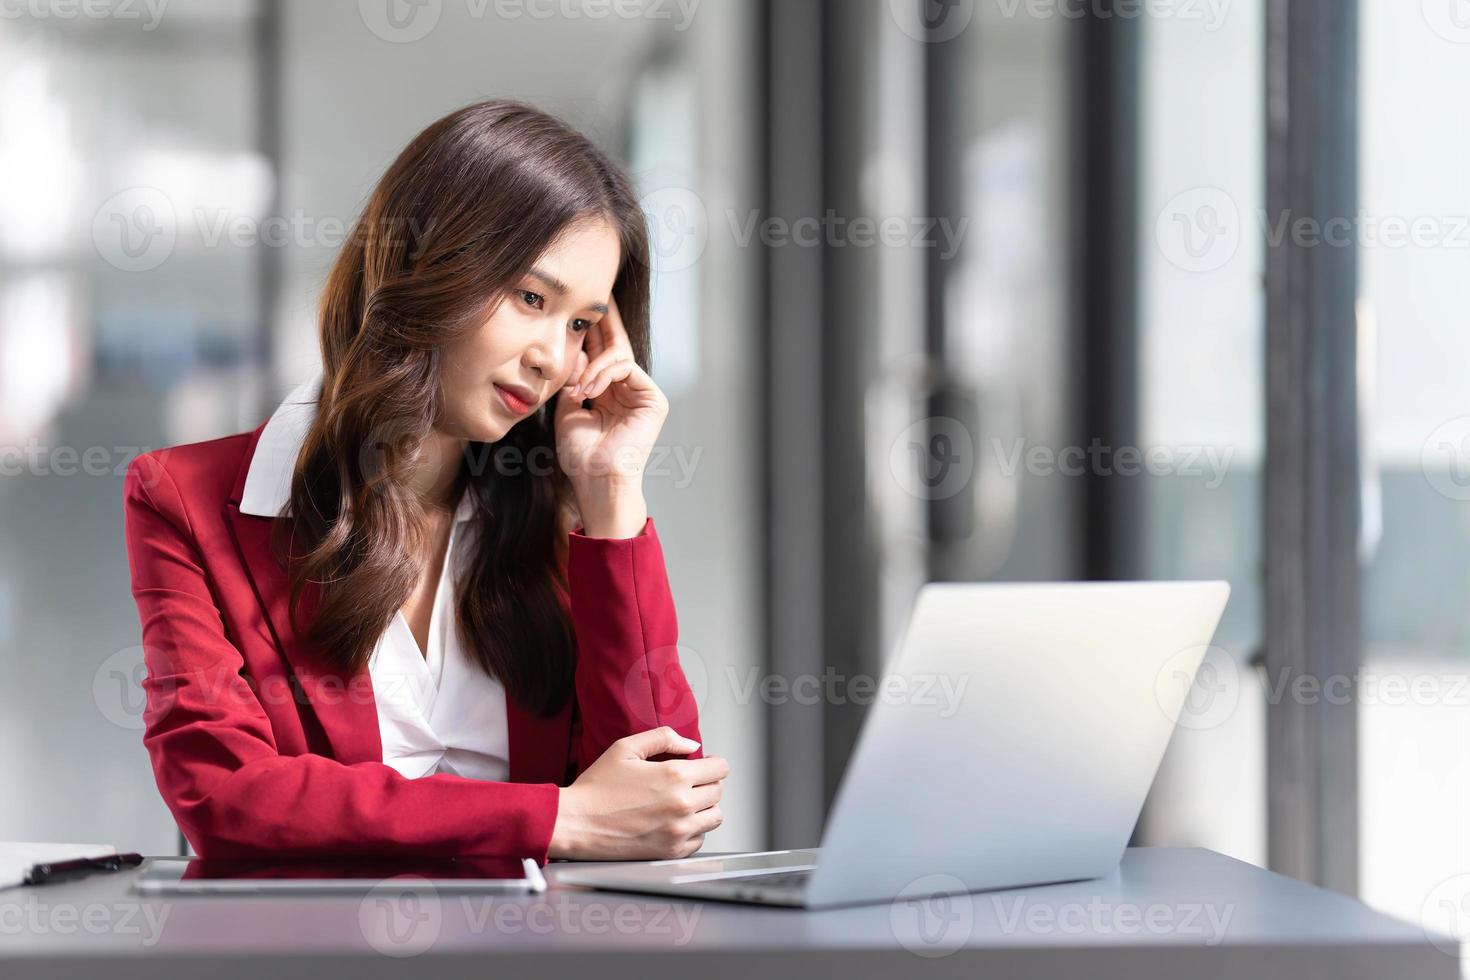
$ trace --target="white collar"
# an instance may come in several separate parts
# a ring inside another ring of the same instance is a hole
[[[313,376],[290,393],[271,416],[262,431],[249,467],[240,504],[240,512],[254,516],[271,517],[282,516],[288,508],[294,467],[316,413],[323,377],[319,368]],[[474,509],[471,491],[466,487],[455,514],[455,522],[461,522],[472,518]]]

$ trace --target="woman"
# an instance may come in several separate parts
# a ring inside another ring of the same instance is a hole
[[[641,494],[641,472],[667,411],[667,401],[647,374],[649,273],[644,220],[626,178],[580,134],[526,105],[495,100],[456,111],[418,135],[385,173],[328,278],[319,318],[322,370],[255,431],[139,456],[125,480],[126,538],[148,669],[145,742],[162,796],[202,857],[301,854],[499,855],[599,859],[689,856],[719,823],[724,759],[700,756],[697,720],[676,653],[676,618],[658,539]]]

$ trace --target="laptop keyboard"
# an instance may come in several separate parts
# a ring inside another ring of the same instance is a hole
[[[740,884],[750,883],[766,887],[800,889],[806,886],[812,874],[811,869],[796,871],[776,872],[764,874],[743,875],[736,879]]]

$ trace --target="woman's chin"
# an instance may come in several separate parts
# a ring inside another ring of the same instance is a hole
[[[496,443],[505,437],[513,427],[512,423],[497,421],[495,423],[482,426],[471,436],[472,441],[484,443]]]
[[[486,419],[483,425],[484,437],[481,441],[490,442],[496,442],[503,438],[526,418],[514,418],[505,413],[497,413]]]
[[[512,420],[499,418],[493,414],[467,421],[462,421],[446,429],[460,439],[468,442],[485,443],[493,443],[501,439],[512,427]]]

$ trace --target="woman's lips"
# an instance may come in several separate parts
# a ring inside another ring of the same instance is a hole
[[[531,410],[532,404],[514,392],[495,383],[496,390],[506,407],[515,415],[525,415]]]

